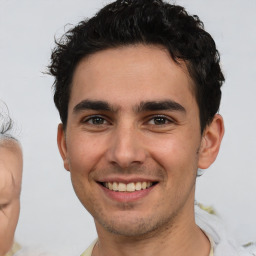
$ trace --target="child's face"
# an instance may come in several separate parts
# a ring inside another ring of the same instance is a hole
[[[13,242],[15,230],[17,225],[19,215],[20,207],[20,192],[21,188],[22,168],[23,165],[21,148],[17,142],[11,139],[2,139],[0,142],[0,256],[5,255],[11,247]]]

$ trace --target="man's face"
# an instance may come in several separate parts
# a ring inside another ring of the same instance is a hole
[[[12,245],[15,231],[19,216],[20,202],[21,177],[22,175],[22,155],[20,147],[17,142],[16,142],[9,139],[5,141],[0,141],[0,256],[4,255],[10,249]]]
[[[105,50],[92,55],[82,60],[77,67],[73,77],[72,88],[68,110],[68,120],[65,132],[59,126],[58,142],[64,162],[65,168],[70,171],[72,181],[76,194],[84,206],[94,217],[98,231],[105,230],[123,235],[138,236],[160,229],[164,226],[173,224],[174,219],[178,218],[184,222],[188,221],[193,218],[193,212],[195,181],[200,153],[201,136],[200,131],[199,110],[193,92],[193,86],[184,63],[177,64],[172,60],[167,51],[155,46],[149,46],[137,45]]]

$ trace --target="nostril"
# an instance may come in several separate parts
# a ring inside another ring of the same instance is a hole
[[[127,148],[122,150],[112,149],[108,154],[108,160],[112,165],[117,166],[124,169],[128,168],[133,165],[143,164],[146,158],[146,154],[144,152],[140,152],[139,153],[140,149],[135,149]]]

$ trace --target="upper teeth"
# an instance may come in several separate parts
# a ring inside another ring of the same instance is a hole
[[[114,191],[125,192],[132,192],[148,188],[152,186],[153,185],[152,182],[148,182],[144,181],[145,182],[134,182],[126,184],[125,183],[117,182],[107,182],[103,183],[104,186],[109,189]]]

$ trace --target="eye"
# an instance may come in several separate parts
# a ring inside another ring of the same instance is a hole
[[[91,116],[89,117],[88,117],[82,120],[84,121],[81,122],[86,123],[92,125],[104,125],[109,123],[104,117],[100,116]]]
[[[149,124],[151,125],[155,125],[159,126],[169,124],[175,122],[169,118],[166,117],[161,115],[157,115],[159,116],[155,116],[148,121]]]
[[[0,211],[2,211],[9,205],[7,204],[1,204],[0,207]]]

